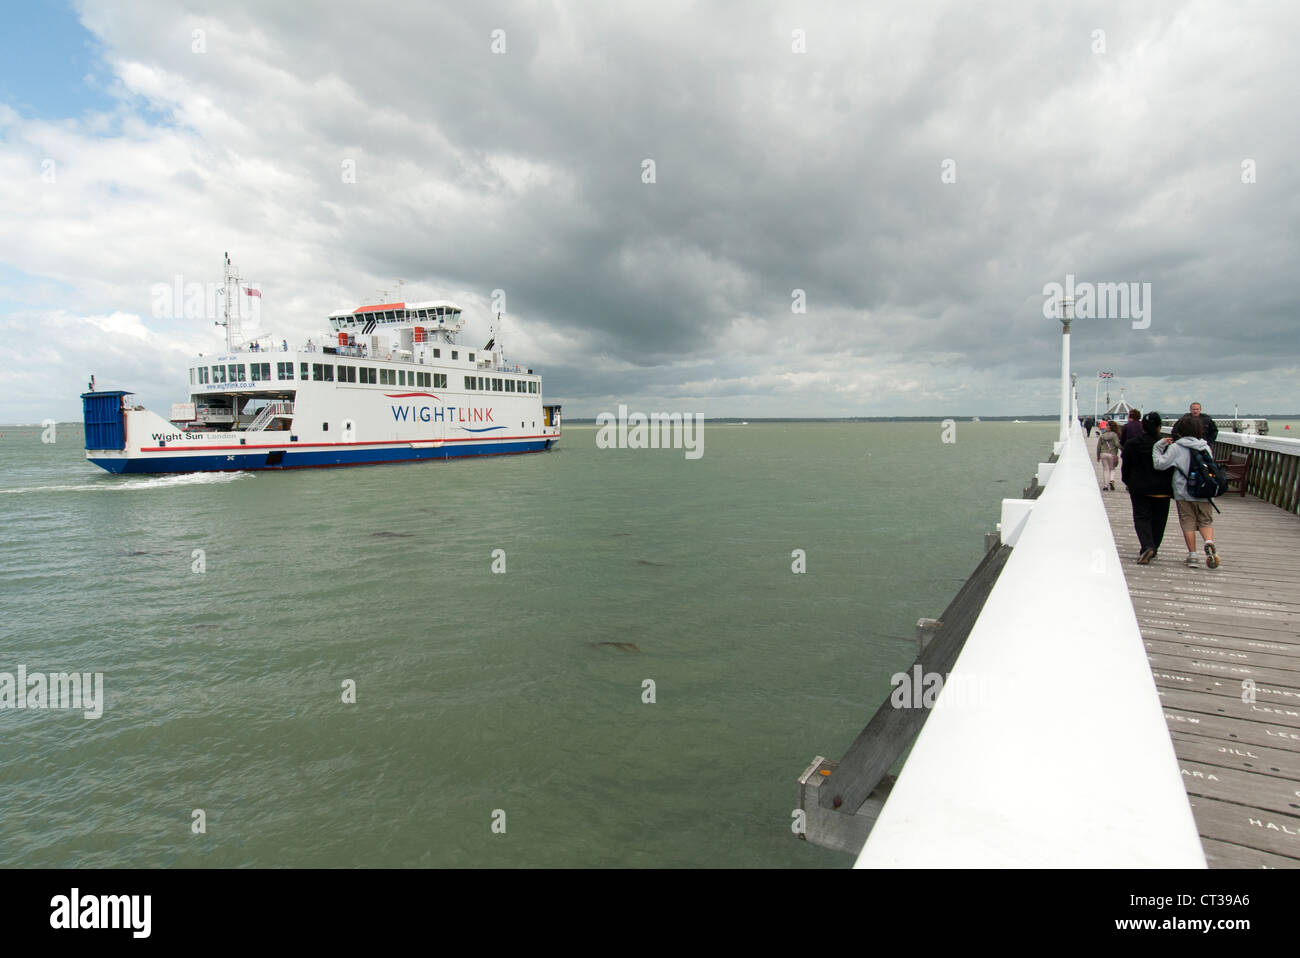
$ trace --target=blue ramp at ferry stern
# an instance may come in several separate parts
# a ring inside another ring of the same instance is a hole
[[[91,392],[80,394],[83,401],[83,418],[85,433],[85,450],[123,450],[125,446],[125,435],[122,408],[122,397],[131,393],[123,391]]]

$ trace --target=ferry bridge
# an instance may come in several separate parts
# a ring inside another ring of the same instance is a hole
[[[1223,561],[1219,569],[1187,568],[1175,510],[1171,510],[1162,553],[1151,565],[1139,566],[1129,498],[1117,479],[1115,492],[1101,492],[1094,446],[1077,425],[1077,398],[1064,375],[1060,439],[1020,499],[1003,500],[998,532],[989,534],[985,557],[939,619],[918,622],[918,656],[908,675],[941,677],[942,691],[932,704],[891,694],[838,762],[818,756],[798,779],[798,801],[806,840],[855,855],[857,867],[1300,867],[1300,441],[1221,431],[1214,445],[1217,460],[1232,460],[1240,479],[1231,494],[1219,499],[1214,534]],[[897,778],[889,773],[911,746]],[[1062,366],[1068,370],[1068,320]]]

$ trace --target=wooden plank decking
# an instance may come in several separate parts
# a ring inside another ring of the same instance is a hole
[[[1215,516],[1215,541],[1223,561],[1219,569],[1196,568],[1183,565],[1186,550],[1172,505],[1159,557],[1147,567],[1134,563],[1139,550],[1127,491],[1117,477],[1115,491],[1102,493],[1113,533],[1209,865],[1213,868],[1267,867],[1300,868],[1300,517],[1252,496],[1229,495],[1217,501],[1223,513]],[[1243,701],[1246,679],[1254,682],[1253,702]],[[1090,444],[1095,458],[1095,432]]]

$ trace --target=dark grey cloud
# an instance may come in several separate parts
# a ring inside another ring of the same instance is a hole
[[[244,242],[291,329],[314,332],[317,316],[395,276],[432,291],[508,292],[510,329],[575,413],[592,413],[614,401],[693,400],[716,415],[1052,412],[1058,325],[1041,314],[1045,282],[1151,282],[1152,325],[1141,331],[1116,318],[1077,322],[1074,340],[1081,381],[1110,368],[1152,400],[1167,401],[1198,380],[1212,409],[1233,401],[1284,412],[1296,391],[1296,125],[1290,121],[1298,11],[1206,3],[804,5],[407,4],[306,9],[295,3],[137,4],[124,11],[90,2],[83,12],[131,91],[191,135],[169,191],[201,195],[187,206],[187,229]],[[132,289],[129,267],[166,277],[180,255],[199,270],[199,242],[161,243],[156,236],[129,240],[129,255],[101,270],[110,288]],[[193,28],[208,30],[208,54],[190,52]],[[794,288],[807,291],[808,313],[790,313]],[[485,304],[474,303],[476,336],[491,321]],[[1259,181],[1242,184],[1241,163],[1255,160]],[[657,183],[640,182],[644,158],[655,160]],[[806,30],[807,53],[791,52],[793,30]],[[491,53],[494,29],[505,30],[506,54]],[[956,183],[940,181],[945,159],[956,161]],[[356,163],[356,183],[341,182],[342,162]]]

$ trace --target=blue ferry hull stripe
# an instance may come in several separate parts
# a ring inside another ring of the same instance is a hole
[[[336,447],[331,449],[303,450],[286,449],[280,463],[268,465],[269,453],[264,451],[230,455],[172,456],[90,458],[90,462],[110,472],[118,474],[266,470],[444,460],[482,455],[514,454],[544,451],[550,447],[551,440],[519,442],[504,442],[431,448],[379,448],[361,449]]]

